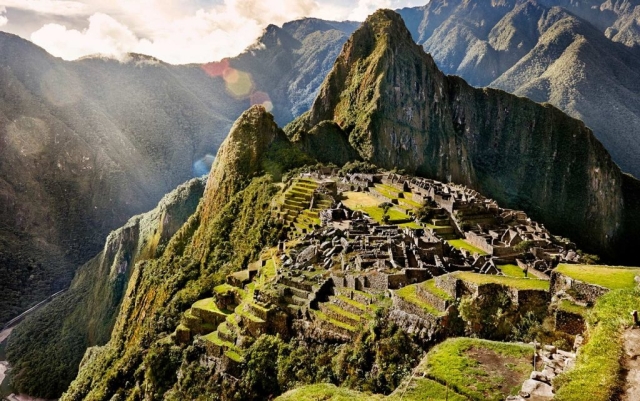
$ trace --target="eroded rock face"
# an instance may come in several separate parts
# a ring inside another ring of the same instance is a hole
[[[475,89],[458,77],[445,76],[421,47],[414,43],[400,16],[389,10],[381,10],[370,17],[345,45],[310,112],[286,128],[287,134],[304,147],[306,133],[328,120],[336,122],[359,157],[386,168],[401,168],[418,175],[465,184],[495,199],[506,206],[524,210],[553,230],[575,239],[586,248],[619,260],[624,259],[620,253],[632,227],[629,222],[638,217],[638,207],[631,204],[635,198],[631,194],[638,182],[620,172],[604,148],[585,125],[550,105],[542,105],[494,89]]]

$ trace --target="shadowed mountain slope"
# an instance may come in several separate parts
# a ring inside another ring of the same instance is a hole
[[[444,73],[459,75],[475,86],[492,86],[540,102],[548,102],[586,123],[605,146],[621,169],[640,177],[640,138],[635,128],[640,124],[640,48],[634,38],[638,31],[638,22],[629,22],[640,10],[638,2],[567,1],[555,0],[533,1],[509,0],[485,2],[470,0],[443,1],[436,0],[421,8],[404,9],[399,12],[407,22],[415,40],[429,52]],[[624,32],[613,35],[614,26],[625,25]]]

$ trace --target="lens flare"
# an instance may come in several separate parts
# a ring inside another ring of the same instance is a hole
[[[223,76],[225,70],[229,69],[229,62],[227,58],[223,60],[218,62],[213,62],[205,64],[201,66],[204,72],[210,76],[215,77]]]
[[[222,77],[225,82],[227,92],[237,98],[243,99],[251,95],[254,89],[254,84],[251,74],[236,69],[230,66],[228,60],[226,59],[219,62],[215,62],[206,64],[201,67],[209,76],[216,77]]]
[[[234,70],[228,74],[225,74],[226,88],[229,93],[233,96],[237,98],[245,98],[250,95],[253,89],[253,81],[251,75],[245,72],[237,70]]]
[[[271,100],[269,95],[264,92],[258,91],[251,94],[250,100],[252,105],[262,105],[270,113],[273,109],[273,104]]]

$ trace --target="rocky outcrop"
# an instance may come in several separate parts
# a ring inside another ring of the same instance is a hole
[[[585,248],[617,260],[624,260],[625,242],[634,231],[639,209],[629,187],[637,187],[637,181],[623,174],[603,147],[583,123],[568,116],[553,106],[540,104],[493,89],[475,89],[458,77],[445,76],[436,66],[432,58],[414,43],[400,16],[390,10],[381,10],[372,15],[345,45],[310,112],[285,128],[289,137],[304,147],[305,136],[318,125],[331,121],[337,123],[360,158],[386,168],[401,168],[421,176],[465,184],[509,207],[522,209],[554,231],[572,237]]]

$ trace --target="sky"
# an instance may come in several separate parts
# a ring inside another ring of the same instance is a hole
[[[304,17],[313,17],[334,20],[352,20],[361,21],[378,8],[388,8],[395,9],[426,4],[429,0],[0,0],[0,30],[18,35],[40,46],[53,55],[68,60],[73,60],[86,56],[100,54],[121,59],[129,52],[146,54],[173,64],[202,63],[214,61],[239,54],[256,40],[268,24],[281,25],[286,22]]]

